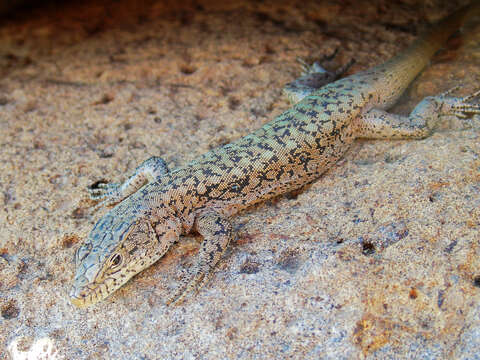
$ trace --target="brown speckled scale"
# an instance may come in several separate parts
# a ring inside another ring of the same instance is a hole
[[[181,301],[184,295],[205,282],[227,247],[233,235],[229,217],[255,203],[300,187],[316,179],[341,158],[355,138],[423,138],[431,133],[439,116],[449,113],[463,118],[467,114],[480,113],[480,106],[468,103],[478,92],[464,98],[449,97],[449,93],[427,98],[420,102],[408,117],[393,115],[383,111],[390,107],[427,63],[432,55],[477,7],[472,6],[458,11],[438,24],[402,54],[379,66],[328,84],[318,89],[294,94],[300,101],[275,119],[254,132],[234,142],[206,153],[188,164],[170,172],[161,158],[155,157],[144,162],[124,184],[101,184],[91,191],[93,198],[102,200],[101,205],[117,204],[97,222],[86,241],[76,252],[75,259],[77,270],[71,294],[72,302],[79,306],[90,305],[108,296],[136,274],[160,259],[180,236],[195,229],[204,237],[196,264],[189,269],[178,289],[166,303]]]

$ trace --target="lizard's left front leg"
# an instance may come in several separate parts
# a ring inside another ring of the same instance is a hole
[[[461,98],[448,96],[451,90],[443,94],[436,96],[427,97],[418,104],[408,117],[388,113],[382,110],[372,109],[355,119],[358,138],[379,139],[404,139],[413,138],[415,139],[424,138],[430,135],[434,129],[439,118],[444,115],[453,115],[459,118],[465,118],[473,114],[480,114],[480,105],[468,103],[469,101],[480,94],[480,90],[468,96]]]
[[[182,283],[171,298],[166,301],[167,305],[173,303],[177,304],[181,303],[186,294],[196,288],[202,287],[208,280],[214,268],[219,261],[233,236],[232,226],[229,220],[216,212],[209,210],[197,216],[195,223],[196,229],[204,238],[197,256],[197,262],[188,270],[186,275],[182,278]]]

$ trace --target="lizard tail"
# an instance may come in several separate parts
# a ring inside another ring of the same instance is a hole
[[[434,25],[418,40],[412,44],[412,51],[417,52],[423,52],[425,57],[431,58],[438,49],[442,47],[445,43],[462,25],[473,17],[480,14],[480,1],[476,1],[458,10],[440,21]]]
[[[399,56],[395,57],[381,65],[376,69],[381,70],[382,66],[386,70],[406,75],[402,79],[405,84],[405,89],[408,85],[429,62],[431,58],[461,26],[475,16],[480,15],[480,1],[477,0],[446,17],[430,27],[427,31]]]

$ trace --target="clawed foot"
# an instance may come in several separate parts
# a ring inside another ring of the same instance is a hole
[[[441,113],[446,114],[453,115],[459,118],[463,119],[468,118],[475,114],[480,114],[480,104],[474,104],[470,103],[470,101],[480,95],[480,90],[475,91],[471,94],[464,97],[455,97],[447,96],[460,88],[460,85],[455,87],[441,94],[437,99],[440,104],[440,109]]]
[[[300,63],[302,70],[302,75],[296,80],[285,85],[284,92],[292,103],[296,103],[303,99],[303,98],[320,89],[324,86],[342,77],[354,63],[354,59],[343,66],[332,72],[325,69],[317,62],[312,63],[314,64],[309,64],[301,58],[296,58],[297,62]],[[319,61],[330,60],[337,54],[337,49],[332,55],[324,57],[324,59]]]
[[[185,271],[181,281],[182,283],[175,291],[173,295],[166,300],[166,305],[169,306],[171,305],[176,306],[181,304],[185,299],[186,295],[191,292],[196,293],[208,282],[213,274],[210,270],[208,273],[197,272],[193,276],[190,271]]]
[[[187,288],[189,284],[188,282],[185,282],[175,290],[174,294],[167,299],[165,303],[168,306],[172,305],[173,306],[180,305],[184,300],[187,293]]]
[[[301,77],[316,73],[328,73],[328,71],[321,66],[318,62],[314,62],[313,64],[308,64],[303,58],[297,57],[296,60],[300,65],[301,67]]]
[[[99,200],[99,202],[93,207],[92,212],[94,212],[100,208],[106,206],[112,205],[122,200],[120,189],[120,184],[116,183],[107,183],[103,181],[99,181],[86,188],[92,200]]]
[[[133,174],[123,183],[108,183],[103,180],[99,181],[88,187],[89,194],[91,199],[101,201],[95,206],[95,210],[103,206],[108,206],[116,204],[131,195],[150,182],[160,180],[164,175],[168,173],[168,168],[165,161],[159,157],[153,156],[146,160],[138,166]]]
[[[188,292],[195,288],[197,283],[201,281],[202,275],[197,275],[190,279],[186,281],[182,279],[182,285],[177,288],[172,296],[169,297],[166,301],[166,306],[175,305],[180,305],[184,300]],[[185,274],[183,279],[191,277],[189,275]]]
[[[101,200],[109,197],[116,196],[114,195],[118,193],[119,184],[117,183],[109,183],[102,181],[98,181],[92,185],[87,187],[87,189],[92,200]]]
[[[304,76],[315,73],[321,73],[330,72],[326,70],[319,64],[324,62],[331,61],[336,56],[338,52],[338,48],[336,48],[332,54],[323,56],[322,59],[319,59],[318,62],[316,61],[312,64],[311,65],[306,62],[303,58],[297,57],[296,60],[300,65],[302,70],[301,76]]]

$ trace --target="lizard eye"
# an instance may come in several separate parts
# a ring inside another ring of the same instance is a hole
[[[113,267],[116,267],[121,264],[122,260],[122,258],[120,254],[115,254],[111,257],[110,261]]]

